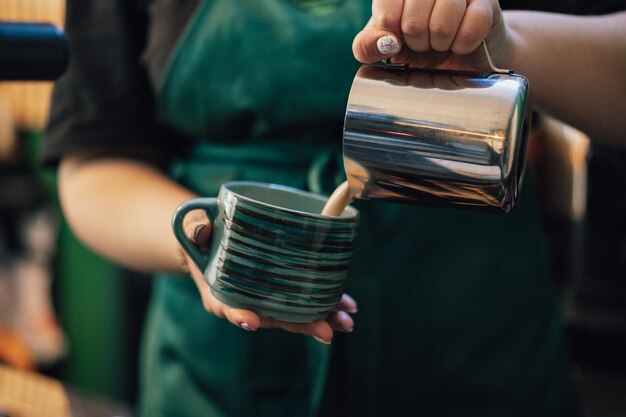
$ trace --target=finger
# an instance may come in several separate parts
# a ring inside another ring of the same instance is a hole
[[[397,35],[391,32],[376,28],[371,18],[370,21],[366,26],[355,38],[352,47],[355,58],[362,63],[371,63],[383,60],[391,57],[397,54],[402,48],[401,44]]]
[[[200,294],[203,306],[206,311],[220,318],[224,318],[233,324],[247,331],[256,331],[260,326],[261,320],[257,314],[248,310],[234,308],[227,305],[218,300],[213,294],[209,285],[206,281],[204,277],[194,265],[191,272],[192,277]]]
[[[437,0],[433,8],[429,23],[430,37],[430,42],[431,48],[437,51],[447,51],[453,42],[460,24],[463,18],[466,8],[466,0]]]
[[[261,318],[255,313],[249,310],[233,308],[222,303],[218,300],[214,299],[216,303],[221,304],[220,309],[221,307],[222,314],[229,322],[247,331],[255,331],[261,327]]]
[[[203,221],[198,220],[196,221],[192,221],[185,225],[185,232],[191,241],[195,243],[198,248],[203,251],[209,250],[210,242],[210,238],[212,231],[211,223],[207,220]]]
[[[322,344],[330,344],[333,336],[333,331],[329,323],[323,320],[307,323],[302,323],[288,322],[274,319],[270,317],[261,318],[261,323],[260,327],[265,328],[280,328],[291,333],[302,334],[313,337]]]
[[[492,21],[491,28],[493,29],[497,27],[499,25],[503,24],[502,13],[499,2],[498,0],[492,0],[490,1],[492,13]]]
[[[380,30],[391,32],[399,34],[404,2],[406,0],[372,0],[372,19],[376,28]]]
[[[324,320],[314,322],[305,324],[303,333],[311,336],[320,343],[328,345],[332,342],[333,336],[333,331],[330,324]]]
[[[307,329],[303,326],[307,323],[301,323],[278,320],[272,317],[262,317],[260,320],[260,327],[268,329],[275,328],[280,328],[291,333],[311,335],[303,332]]]
[[[490,0],[474,0],[468,2],[467,8],[453,42],[450,48],[453,53],[461,55],[469,54],[478,48],[480,44],[489,34],[491,30],[493,21],[493,7]]]
[[[350,295],[343,293],[342,297],[338,306],[338,309],[350,313],[357,313],[358,309],[358,307],[356,302]]]
[[[401,23],[402,36],[405,44],[412,50],[416,52],[425,52],[431,49],[430,44],[429,25],[430,17],[436,0],[405,0]]]
[[[333,330],[348,333],[352,332],[354,327],[354,322],[350,315],[343,311],[337,311],[332,313],[328,316],[327,321]]]

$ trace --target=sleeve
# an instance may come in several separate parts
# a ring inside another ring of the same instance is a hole
[[[49,122],[44,132],[40,153],[44,165],[56,165],[64,155],[80,150],[120,148],[145,148],[148,144],[151,150],[172,148],[172,135],[167,133],[155,121],[153,96],[141,58],[141,53],[145,43],[146,24],[145,15],[137,5],[143,1],[115,0],[70,0],[67,4],[66,32],[70,49],[70,62],[66,73],[57,81],[53,92]]]

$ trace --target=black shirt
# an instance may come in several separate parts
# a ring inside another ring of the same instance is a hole
[[[183,138],[156,122],[154,113],[153,92],[158,88],[159,78],[169,54],[198,0],[69,0],[67,6],[66,31],[70,47],[70,63],[67,71],[57,82],[54,89],[49,122],[44,134],[40,156],[45,164],[54,165],[67,153],[86,149],[139,148],[148,144],[154,151],[171,152]]]

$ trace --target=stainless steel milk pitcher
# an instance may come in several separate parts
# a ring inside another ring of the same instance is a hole
[[[510,71],[495,68],[483,42],[484,50],[492,71],[486,74],[452,71],[414,69],[396,65],[363,65],[356,74],[348,101],[344,127],[343,150],[345,170],[351,190],[355,198],[403,202],[418,204],[453,206],[508,213],[517,201],[524,173],[530,118],[530,107],[527,103],[528,83],[525,78]]]

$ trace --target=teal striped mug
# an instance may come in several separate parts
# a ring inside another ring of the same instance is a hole
[[[262,316],[295,322],[308,322],[322,319],[337,307],[346,286],[347,274],[358,231],[359,212],[349,205],[340,216],[324,216],[320,214],[326,202],[326,197],[294,188],[274,184],[235,181],[222,184],[217,198],[197,198],[185,202],[174,212],[172,223],[174,233],[182,247],[203,273],[215,297],[224,303],[233,307],[251,310]],[[183,219],[188,212],[197,209],[205,209],[213,225],[210,250],[206,253],[199,250],[183,231]]]

